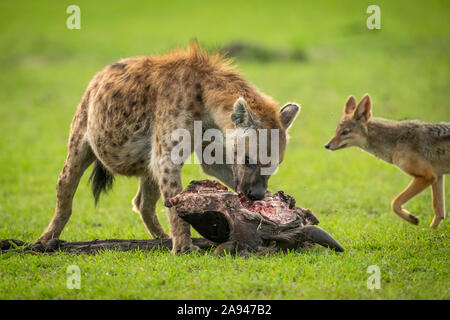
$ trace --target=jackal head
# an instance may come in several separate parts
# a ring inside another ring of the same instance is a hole
[[[337,126],[335,135],[324,147],[333,151],[352,146],[363,147],[366,143],[368,134],[367,125],[368,122],[371,117],[371,100],[369,95],[365,94],[358,105],[355,98],[356,97],[350,96],[347,100],[344,109],[343,115]]]
[[[229,141],[233,144],[232,161],[231,165],[233,174],[234,188],[237,192],[242,192],[249,198],[253,200],[258,200],[264,198],[267,188],[269,179],[283,159],[286,147],[287,139],[287,130],[291,125],[301,108],[295,103],[289,103],[281,108],[277,117],[277,121],[268,123],[259,117],[247,104],[245,100],[241,97],[235,103],[231,119],[236,128],[232,137]],[[274,125],[274,123],[280,123],[281,125]]]

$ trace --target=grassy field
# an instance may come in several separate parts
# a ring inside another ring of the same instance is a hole
[[[427,228],[432,219],[431,194],[429,189],[406,205],[421,220],[418,228],[403,221],[390,210],[390,200],[408,184],[409,178],[394,167],[356,149],[351,149],[330,153],[322,147],[333,134],[347,96],[352,93],[359,97],[368,92],[373,96],[373,115],[395,119],[420,119],[426,121],[450,121],[449,86],[450,6],[448,1],[263,1],[164,1],[75,1],[81,7],[81,30],[68,30],[66,8],[74,1],[0,1],[0,239],[11,238],[34,241],[48,224],[54,209],[56,180],[65,158],[70,122],[80,98],[91,77],[103,66],[124,57],[164,52],[174,47],[186,47],[193,38],[209,49],[237,41],[253,44],[269,51],[302,52],[304,60],[261,61],[250,57],[235,60],[239,69],[253,83],[280,102],[296,101],[302,105],[302,111],[290,132],[291,138],[283,165],[270,181],[270,190],[283,190],[296,197],[299,206],[313,209],[325,229],[346,247],[346,253],[337,254],[318,246],[309,251],[248,258],[216,257],[210,253],[175,256],[168,252],[105,252],[95,255],[42,255],[20,254],[0,257],[0,299],[325,299],[449,299],[450,226],[446,219],[434,233]],[[137,189],[137,179],[118,177],[113,192],[102,198],[96,209],[85,174],[74,200],[73,216],[61,236],[65,241],[111,238],[148,238],[146,230],[138,215],[131,211],[130,202]],[[366,9],[372,3],[381,7],[381,30],[368,30]],[[66,286],[66,267],[77,264],[81,271],[81,289],[69,290]],[[370,291],[366,285],[369,265],[378,265],[381,272],[381,289]],[[197,165],[188,165],[183,170],[183,183],[206,177]],[[162,204],[158,202],[158,216],[168,232],[168,223]],[[449,204],[450,182],[446,180],[446,199]]]

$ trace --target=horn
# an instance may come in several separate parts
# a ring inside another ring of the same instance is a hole
[[[345,252],[344,248],[329,234],[324,230],[319,227],[313,225],[309,225],[302,228],[301,232],[307,239],[325,247],[332,249],[338,252]]]

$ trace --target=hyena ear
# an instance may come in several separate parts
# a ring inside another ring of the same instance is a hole
[[[244,98],[239,97],[234,104],[234,111],[232,115],[231,114],[231,119],[234,124],[237,128],[253,128],[255,129],[260,128],[260,120],[256,114],[249,108]]]
[[[357,106],[357,102],[355,97],[352,95],[350,96],[349,96],[345,105],[344,110],[344,114],[348,114],[346,115],[353,114]]]
[[[286,103],[280,110],[280,117],[283,125],[285,129],[288,129],[292,124],[295,119],[299,113],[301,108],[298,104],[294,103]]]
[[[371,110],[372,106],[371,99],[369,95],[370,94],[365,94],[359,103],[354,113],[354,118],[358,120],[363,120],[367,122],[370,119],[371,115]]]

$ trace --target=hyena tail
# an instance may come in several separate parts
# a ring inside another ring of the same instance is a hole
[[[92,183],[92,192],[94,196],[96,206],[98,202],[102,192],[107,192],[112,189],[113,184],[114,180],[114,175],[109,172],[98,159],[95,162],[93,170],[89,179],[89,182]]]

